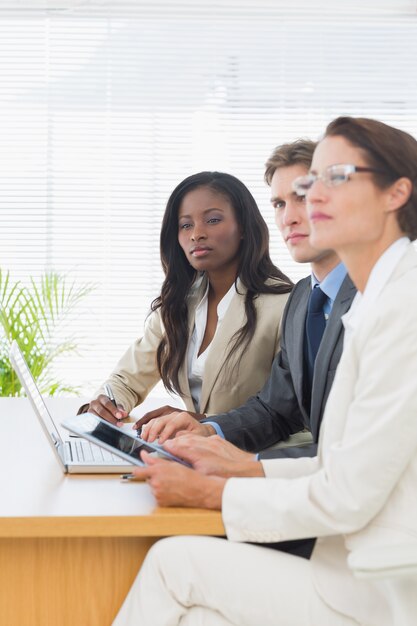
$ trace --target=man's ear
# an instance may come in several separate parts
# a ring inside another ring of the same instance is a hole
[[[389,189],[388,206],[388,211],[396,211],[406,204],[411,195],[412,189],[412,183],[410,179],[406,177],[401,177],[394,182]]]

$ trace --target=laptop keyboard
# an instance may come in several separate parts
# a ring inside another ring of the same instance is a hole
[[[108,463],[121,465],[125,463],[124,461],[110,452],[84,439],[74,439],[74,440],[64,443],[68,450],[73,461],[76,461],[82,463],[88,463],[101,464]]]

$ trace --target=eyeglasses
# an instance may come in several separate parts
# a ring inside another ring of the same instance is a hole
[[[362,173],[366,172],[377,173],[383,173],[382,171],[374,168],[356,166],[351,164],[336,164],[326,168],[321,175],[311,173],[297,178],[293,181],[292,186],[293,189],[298,196],[305,196],[308,190],[311,188],[315,181],[320,180],[328,187],[334,187],[344,183],[350,179],[350,175],[354,173]]]

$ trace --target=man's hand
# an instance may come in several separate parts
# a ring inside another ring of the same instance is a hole
[[[198,471],[206,475],[219,476],[227,478],[232,477],[264,477],[263,465],[255,459],[255,455],[241,450],[229,442],[216,435],[205,438],[192,434],[185,435],[165,442],[164,446],[166,450],[188,462]]]
[[[81,407],[83,413],[88,412],[95,414],[111,423],[119,426],[123,424],[122,420],[129,416],[120,403],[116,407],[106,395],[102,394],[88,405]]]
[[[165,443],[169,438],[191,432],[206,437],[212,435],[216,432],[213,427],[209,425],[200,423],[194,416],[194,414],[182,411],[180,412],[177,411],[160,417],[156,417],[142,427],[141,438],[147,441],[152,442],[158,438],[160,444]]]
[[[176,506],[191,507],[221,510],[222,495],[226,480],[221,478],[205,476],[174,461],[168,461],[151,456],[147,452],[142,452],[141,457],[147,466],[133,469],[133,473],[137,478],[145,480],[149,483],[154,496],[159,506]]]

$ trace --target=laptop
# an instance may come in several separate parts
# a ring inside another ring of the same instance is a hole
[[[64,473],[88,474],[93,473],[125,473],[133,464],[125,461],[118,456],[84,439],[73,438],[72,440],[62,438],[39,390],[21,351],[16,341],[13,341],[10,350],[10,361],[28,397],[54,453],[55,457]]]

